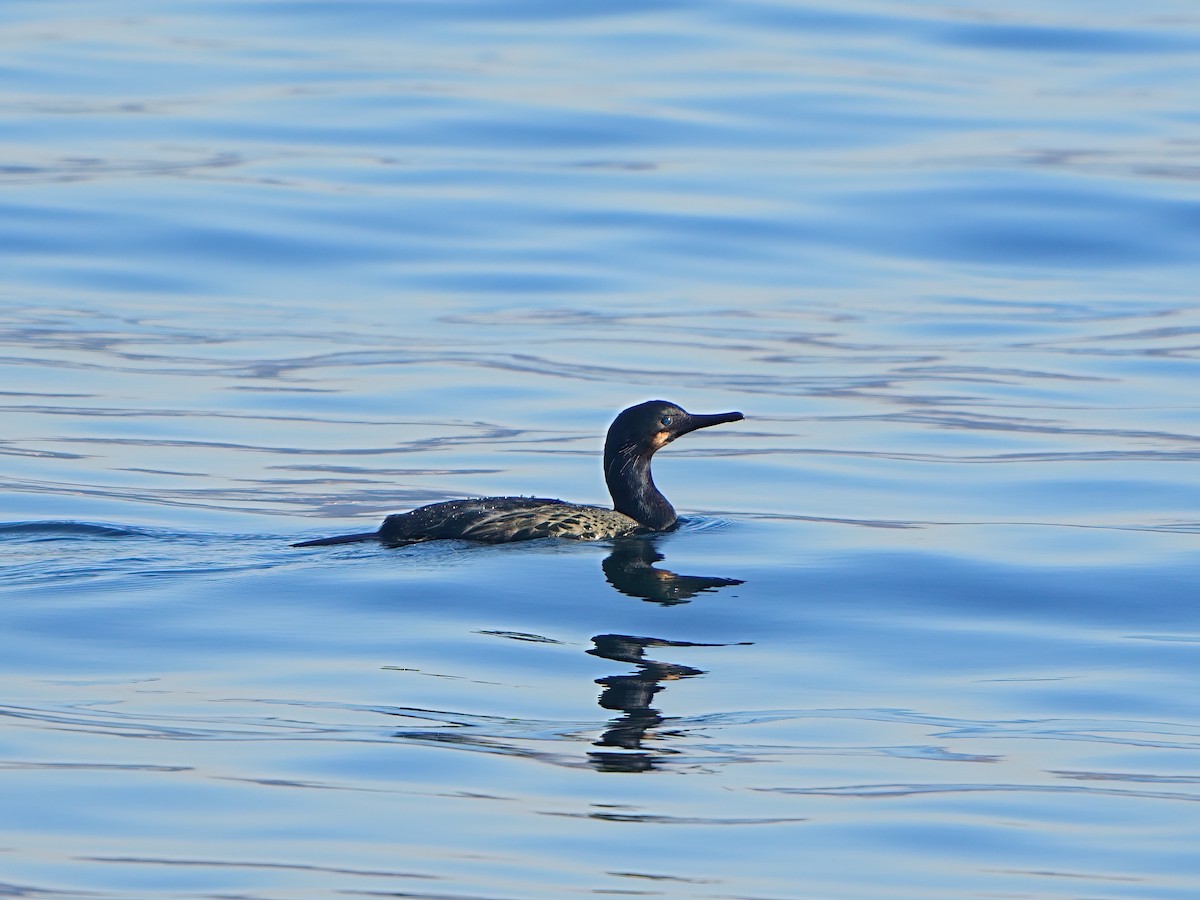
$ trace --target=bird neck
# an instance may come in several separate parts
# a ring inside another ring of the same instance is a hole
[[[615,510],[634,519],[648,529],[659,531],[669,529],[677,521],[674,508],[654,484],[650,467],[650,457],[639,453],[635,446],[614,446],[610,443],[605,446],[604,466],[606,482],[614,503]]]

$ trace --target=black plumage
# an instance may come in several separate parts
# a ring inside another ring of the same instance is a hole
[[[677,438],[700,428],[744,419],[741,412],[700,415],[690,414],[674,403],[654,399],[621,411],[608,430],[604,451],[604,474],[614,505],[614,509],[569,503],[556,499],[529,497],[492,497],[439,502],[387,517],[377,531],[304,541],[292,546],[306,547],[374,540],[393,546],[442,539],[459,539],[496,543],[555,537],[582,540],[595,540],[668,530],[676,523],[676,511],[653,483],[650,466],[654,452]]]

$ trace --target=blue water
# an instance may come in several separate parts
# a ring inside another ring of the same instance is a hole
[[[0,164],[0,895],[41,898],[555,898],[585,895],[762,898],[1195,898],[1200,892],[1200,705],[1192,691],[1200,673],[1200,301],[1200,14],[1187,2],[818,3],[140,2],[5,2]],[[455,496],[532,493],[603,504],[599,443],[615,411],[652,396],[748,418],[686,437],[657,456],[655,479],[686,519],[679,531],[647,541],[289,549],[298,538],[372,529],[384,514]]]

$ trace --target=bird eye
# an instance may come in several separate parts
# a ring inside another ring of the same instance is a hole
[[[671,415],[666,415],[660,418],[660,424],[665,427],[670,426],[672,419]]]

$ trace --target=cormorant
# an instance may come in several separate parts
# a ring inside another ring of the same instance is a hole
[[[304,547],[374,540],[392,546],[442,539],[462,539],[490,543],[499,543],[549,537],[596,540],[668,530],[676,523],[676,512],[653,482],[650,465],[654,452],[677,438],[700,428],[744,419],[743,413],[690,414],[676,404],[655,399],[627,408],[618,415],[609,428],[604,449],[604,470],[614,509],[569,503],[555,499],[528,497],[493,497],[446,501],[423,506],[408,512],[388,516],[377,531],[304,541],[291,546]]]

